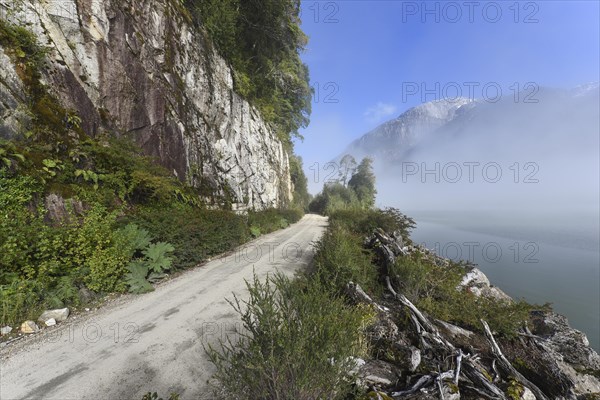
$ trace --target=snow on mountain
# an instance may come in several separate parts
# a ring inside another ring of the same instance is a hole
[[[465,97],[451,100],[438,100],[425,103],[408,110],[396,118],[382,124],[350,144],[343,154],[353,154],[357,159],[366,156],[376,157],[381,156],[387,160],[398,159],[408,149],[426,136],[450,121],[458,114],[463,107],[470,105],[473,101]]]
[[[350,144],[337,159],[346,154],[352,154],[357,160],[366,156],[373,158],[380,166],[397,164],[410,158],[417,152],[422,155],[426,153],[455,153],[454,145],[467,145],[491,153],[507,149],[506,143],[530,143],[530,153],[552,144],[561,147],[568,146],[593,145],[593,139],[597,138],[598,100],[600,91],[598,82],[591,82],[572,89],[537,88],[535,92],[524,92],[517,96],[507,96],[496,102],[461,98],[454,100],[438,100],[425,103],[408,110],[396,118],[382,124]]]

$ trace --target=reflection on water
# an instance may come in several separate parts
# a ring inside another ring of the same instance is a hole
[[[514,298],[522,298],[533,303],[552,303],[555,311],[568,317],[570,325],[586,333],[592,346],[598,351],[600,347],[600,257],[597,249],[598,241],[593,237],[582,238],[577,235],[530,228],[510,231],[507,227],[500,227],[494,232],[489,229],[477,229],[474,225],[464,229],[465,225],[458,229],[456,224],[446,225],[447,221],[425,222],[422,218],[416,217],[417,226],[412,236],[414,241],[436,251],[441,255],[455,260],[463,259],[475,262],[488,277],[493,285],[497,286]]]

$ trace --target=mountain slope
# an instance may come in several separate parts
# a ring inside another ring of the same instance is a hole
[[[410,109],[398,117],[383,124],[351,143],[343,154],[352,154],[356,158],[371,156],[381,164],[392,165],[405,161],[443,160],[460,156],[473,157],[464,154],[466,146],[477,152],[478,157],[496,157],[500,153],[514,157],[536,155],[542,152],[552,151],[553,146],[560,146],[573,151],[593,149],[598,130],[598,83],[592,83],[569,90],[542,88],[527,103],[522,95],[517,102],[512,96],[494,103],[478,100],[459,99],[455,101],[441,100],[426,103]]]
[[[351,154],[358,158],[365,156],[377,157],[381,156],[390,161],[400,159],[405,151],[416,144],[424,137],[452,120],[463,107],[471,104],[470,99],[460,98],[453,101],[443,100],[429,102],[410,109],[396,118],[382,124],[350,144],[344,154]]]

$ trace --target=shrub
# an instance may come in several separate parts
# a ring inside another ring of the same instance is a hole
[[[0,285],[0,297],[1,317],[0,321],[2,324],[13,325],[22,322],[21,317],[32,315],[41,309],[40,303],[42,299],[41,294],[43,290],[42,284],[36,280],[22,279],[15,279],[8,284]]]
[[[255,228],[262,234],[269,233],[286,227],[293,223],[297,222],[303,215],[302,211],[298,209],[288,209],[286,210],[272,209],[260,211],[257,212],[253,211],[248,213],[248,225]]]
[[[441,320],[448,321],[471,330],[482,332],[480,319],[486,320],[494,331],[506,336],[513,336],[523,322],[528,320],[530,311],[538,307],[522,301],[508,303],[485,297],[479,297],[465,289],[457,289],[465,270],[459,264],[452,264],[447,267],[440,267],[422,258],[418,255],[399,258],[393,268],[394,282],[402,293],[408,297],[413,303],[422,310]]]
[[[327,231],[321,240],[317,245],[314,261],[315,267],[315,278],[322,282],[322,284],[333,291],[342,292],[346,286],[348,282],[352,281],[361,285],[365,290],[372,291],[376,290],[377,286],[377,267],[371,263],[371,254],[363,249],[361,239],[342,228],[334,226]]]
[[[352,381],[347,375],[353,366],[352,356],[362,355],[366,352],[362,332],[369,315],[366,311],[348,306],[341,298],[332,296],[324,286],[309,280],[291,281],[282,275],[277,275],[262,282],[255,276],[252,284],[248,284],[250,299],[242,303],[237,297],[232,305],[242,319],[244,331],[238,341],[221,343],[222,347],[217,350],[209,346],[207,351],[217,370],[215,377],[219,383],[218,395],[227,398],[311,400],[324,398],[333,399],[343,399],[350,392]]]
[[[164,278],[164,272],[170,269],[173,261],[170,255],[174,249],[172,245],[160,242],[155,244],[149,244],[143,251],[144,258],[139,258],[132,261],[127,268],[129,272],[126,277],[126,281],[130,288],[130,292],[140,294],[154,290],[150,283],[158,280]]]
[[[387,232],[400,232],[402,236],[405,240],[409,240],[411,230],[416,226],[413,219],[403,214],[398,210],[394,208],[387,208],[383,209],[375,209],[363,210],[359,209],[349,210],[338,210],[330,215],[330,222],[343,226],[352,232],[362,235],[370,235],[374,229],[379,228]]]
[[[173,263],[176,269],[182,269],[192,267],[204,261],[209,257],[228,251],[245,242],[250,238],[250,232],[244,218],[230,211],[212,210],[207,210],[187,205],[178,205],[170,207],[145,206],[136,208],[133,214],[126,218],[124,222],[133,222],[148,230],[153,237],[160,241],[170,243],[175,249],[173,253],[174,259]]]

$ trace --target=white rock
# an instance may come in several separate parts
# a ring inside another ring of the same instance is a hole
[[[51,318],[45,321],[45,325],[49,327],[52,326],[56,325],[57,323],[57,321],[53,318]]]
[[[524,390],[522,394],[521,395],[521,400],[536,400],[536,398],[532,391],[526,387],[524,387]]]
[[[486,286],[490,286],[489,280],[485,274],[480,270],[476,268],[474,268],[465,275],[459,285],[459,287],[474,286],[479,286],[481,285]]]
[[[413,372],[417,369],[421,362],[421,354],[420,350],[413,346],[411,346],[411,354],[409,364],[409,369],[412,373]]]
[[[57,323],[58,322],[62,322],[66,320],[69,316],[70,312],[68,308],[64,308],[62,309],[48,310],[43,313],[38,319],[38,321],[43,322],[45,322],[44,323],[50,319],[55,319]]]
[[[9,326],[5,326],[0,329],[0,334],[2,335],[6,335],[10,333],[11,333],[12,329],[13,328]]]
[[[354,365],[350,372],[351,375],[354,375],[358,373],[361,367],[365,365],[365,363],[366,363],[364,359],[353,357],[348,358],[354,363]]]
[[[22,333],[28,334],[35,333],[39,331],[39,327],[37,325],[34,321],[27,321],[23,322],[20,329]]]
[[[368,382],[372,384],[378,384],[388,386],[392,384],[392,382],[388,379],[381,377],[373,375],[369,375],[363,378],[366,382]]]

